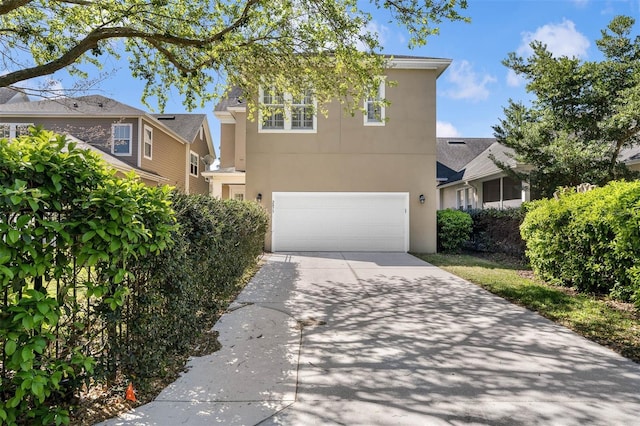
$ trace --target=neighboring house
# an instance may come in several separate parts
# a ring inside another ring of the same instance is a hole
[[[635,146],[630,148],[626,148],[621,151],[619,156],[619,160],[625,163],[629,169],[640,173],[640,146]]]
[[[492,138],[438,138],[438,179],[439,209],[451,208],[464,210],[473,209],[518,207],[525,201],[529,201],[530,197],[529,188],[526,184],[509,176],[493,162],[492,157],[505,164],[515,171],[525,171],[529,170],[528,166],[516,162],[509,154],[514,153],[511,149],[505,147]]]
[[[361,102],[366,113],[345,114],[339,101],[328,104],[328,116],[314,114],[314,99],[310,94],[285,104],[286,94],[272,94],[266,89],[255,95],[264,106],[276,112],[250,121],[240,92],[236,90],[214,110],[221,122],[220,169],[208,173],[213,195],[224,198],[244,198],[260,202],[270,214],[270,227],[265,243],[266,250],[273,251],[397,251],[436,252],[436,188],[433,180],[436,175],[436,80],[449,65],[451,60],[419,57],[393,57],[383,77],[398,84],[390,87],[380,83],[378,97],[389,100],[390,106],[380,108],[371,100]]]
[[[11,87],[2,87],[0,90],[0,105],[5,104],[10,104],[24,102],[28,102],[29,98],[26,93],[21,90]]]
[[[202,173],[213,161],[215,154],[206,115],[202,114],[150,114],[144,111],[102,96],[94,95],[75,98],[65,98],[0,105],[0,137],[14,137],[26,133],[29,125],[40,125],[47,129],[73,136],[99,150],[105,159],[121,172],[133,170],[149,185],[168,184],[181,189],[186,193],[209,193],[208,184]]]
[[[514,179],[497,166],[492,159],[492,156],[516,171],[526,172],[532,170],[529,166],[517,162],[512,158],[513,150],[500,144],[493,138],[437,138],[437,170],[439,209],[453,208],[465,210],[474,209],[519,207],[523,202],[530,200],[529,184]],[[618,160],[624,162],[631,170],[640,171],[640,146],[622,149]]]

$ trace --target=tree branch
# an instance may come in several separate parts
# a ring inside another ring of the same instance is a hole
[[[0,3],[0,15],[4,15],[10,12],[31,2],[33,0],[5,0]]]
[[[57,59],[44,64],[19,70],[0,76],[0,87],[6,87],[18,82],[33,78],[51,74],[76,62],[86,52],[97,47],[99,42],[116,38],[132,38],[142,39],[148,42],[158,49],[162,43],[178,46],[189,47],[199,47],[213,44],[222,40],[228,34],[244,26],[251,8],[262,0],[248,0],[240,16],[231,24],[217,33],[209,37],[201,39],[195,39],[159,33],[151,33],[127,27],[102,27],[93,30],[83,39]],[[164,55],[169,51],[165,49],[159,49]],[[9,0],[17,2],[26,0]]]

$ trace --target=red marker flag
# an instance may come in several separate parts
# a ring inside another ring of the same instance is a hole
[[[134,401],[135,402],[136,400],[134,388],[132,383],[130,383],[127,389],[125,394],[126,400]]]

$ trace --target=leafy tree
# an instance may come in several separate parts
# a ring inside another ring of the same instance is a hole
[[[0,88],[66,69],[74,76],[86,78],[86,64],[100,67],[106,56],[118,57],[124,51],[129,56],[132,75],[146,82],[143,98],[156,97],[161,110],[169,97],[168,86],[177,88],[189,109],[211,99],[226,87],[237,85],[257,94],[257,84],[266,82],[295,93],[311,85],[321,101],[337,96],[346,100],[350,95],[360,99],[366,91],[369,78],[382,70],[383,59],[373,54],[380,47],[375,34],[365,29],[373,19],[357,0],[109,0],[6,0],[0,3],[0,57],[6,70],[0,77]],[[467,0],[369,0],[369,6],[386,10],[390,17],[410,32],[410,46],[424,45],[428,36],[438,32],[437,25],[444,20],[468,20],[459,14],[467,5]]]
[[[621,149],[637,145],[640,141],[640,35],[632,39],[630,35],[635,19],[625,16],[616,16],[596,43],[603,56],[601,61],[581,61],[577,58],[554,57],[541,42],[535,41],[531,44],[533,55],[526,59],[511,53],[503,63],[528,81],[526,89],[535,96],[530,106],[510,100],[504,111],[505,117],[493,128],[495,136],[500,143],[514,149],[517,161],[533,166],[533,171],[518,175],[525,180],[529,180],[535,195],[549,197],[559,186],[574,186],[582,183],[603,184],[612,180],[633,175],[619,159]]]

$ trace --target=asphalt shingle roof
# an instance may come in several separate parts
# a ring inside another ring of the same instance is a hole
[[[517,164],[514,158],[510,155],[514,153],[513,149],[504,146],[497,142],[492,144],[492,145],[466,165],[462,179],[467,180],[472,180],[484,176],[488,176],[502,171],[494,162],[490,157],[492,156],[500,162],[506,164],[512,168],[514,168]]]
[[[29,114],[47,114],[101,116],[105,115],[122,116],[135,116],[146,115],[145,111],[130,106],[106,97],[99,95],[91,95],[74,98],[60,98],[37,101],[0,105],[0,112],[22,113]]]
[[[0,104],[5,104],[10,101],[14,97],[22,92],[11,87],[4,87],[0,88]]]
[[[36,115],[41,114],[45,115],[98,116],[134,117],[144,116],[153,117],[165,126],[190,143],[194,140],[206,118],[206,114],[149,114],[145,111],[100,95],[91,95],[74,98],[62,98],[0,105],[0,112],[29,115]]]
[[[232,88],[222,100],[214,107],[214,111],[226,111],[228,107],[245,106],[243,99],[244,95],[244,91],[240,88],[236,86]]]
[[[437,175],[438,179],[448,179],[450,182],[455,176],[459,172],[471,161],[497,141],[493,138],[437,138],[437,162],[439,163],[437,169]]]
[[[189,142],[193,142],[201,127],[206,117],[206,114],[152,114],[152,116]]]

